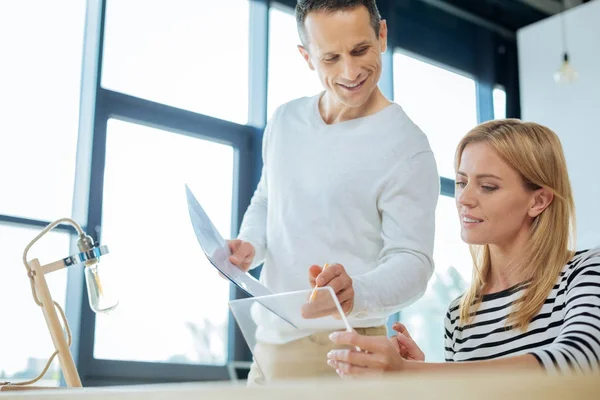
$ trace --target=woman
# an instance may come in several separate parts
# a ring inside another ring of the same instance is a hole
[[[474,263],[472,284],[466,293],[451,303],[445,318],[445,350],[447,363],[425,363],[423,355],[402,324],[395,324],[396,337],[366,337],[353,333],[336,332],[329,337],[337,344],[357,346],[362,350],[334,350],[328,354],[328,362],[341,376],[377,374],[386,371],[455,371],[499,367],[541,369],[556,373],[572,372],[583,373],[600,371],[600,249],[578,252],[570,251],[574,229],[574,203],[561,144],[554,132],[544,126],[513,119],[486,122],[473,129],[459,143],[456,154],[456,203],[461,225],[461,237],[470,247]]]

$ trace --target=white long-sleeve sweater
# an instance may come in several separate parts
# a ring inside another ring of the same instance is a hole
[[[297,99],[279,107],[267,125],[263,139],[263,168],[261,178],[242,223],[239,238],[253,244],[256,250],[253,267],[263,263],[260,281],[275,293],[310,289],[307,270],[312,264],[341,263],[352,278],[355,292],[354,307],[350,315],[351,324],[357,328],[385,324],[386,317],[422,297],[433,271],[434,216],[439,192],[439,179],[434,158],[426,136],[408,117],[400,106],[394,103],[373,115],[330,125],[325,123],[318,112],[318,96]],[[287,342],[309,334],[291,329],[275,317],[260,313],[256,316],[261,340],[277,343]]]

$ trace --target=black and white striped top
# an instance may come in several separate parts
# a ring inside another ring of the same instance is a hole
[[[531,353],[549,373],[586,373],[600,371],[600,247],[592,250],[577,252],[573,258],[563,269],[554,287],[538,315],[533,318],[526,332],[505,326],[510,306],[522,293],[527,284],[520,284],[500,292],[484,295],[475,317],[468,326],[459,325],[459,297],[451,303],[445,318],[445,361],[469,361],[486,360]]]

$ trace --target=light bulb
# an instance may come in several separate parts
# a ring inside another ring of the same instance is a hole
[[[563,54],[563,61],[558,71],[554,75],[554,79],[556,83],[563,84],[569,84],[573,82],[577,79],[578,75],[574,68],[570,64],[567,53]]]
[[[97,313],[109,312],[117,307],[119,303],[119,301],[114,289],[114,285],[110,285],[110,282],[106,283],[106,279],[101,279],[99,272],[100,268],[98,262],[97,262],[90,266],[86,265],[84,271],[88,295],[89,303],[92,310]],[[104,267],[102,269],[104,272]]]
[[[88,254],[88,258],[84,263],[84,272],[86,283],[89,303],[92,310],[97,313],[108,312],[116,308],[119,302],[114,286],[111,284],[110,279],[106,280],[107,276],[110,278],[110,273],[107,275],[106,267],[99,268],[100,259],[99,254],[95,253],[93,249],[98,249],[93,243],[92,238],[83,233],[78,236],[77,245],[81,253]],[[102,272],[102,280],[100,274],[100,269]]]

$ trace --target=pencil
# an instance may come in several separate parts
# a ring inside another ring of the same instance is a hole
[[[309,303],[313,302],[315,300],[318,287],[315,281],[315,286],[311,294],[309,299]],[[325,263],[323,267],[323,271],[324,270],[328,267],[328,263]]]

